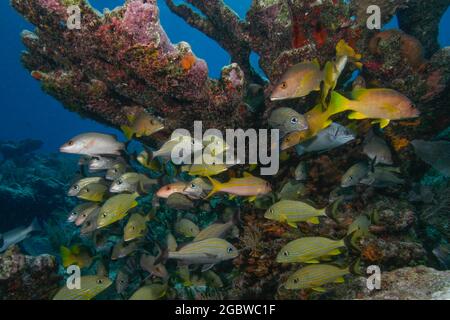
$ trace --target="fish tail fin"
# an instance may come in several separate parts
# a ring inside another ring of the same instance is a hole
[[[336,114],[346,111],[351,109],[350,108],[351,100],[348,99],[335,91],[331,91],[331,97],[329,105],[327,110],[330,114],[330,116]]]
[[[220,191],[221,187],[222,184],[218,181],[214,179],[209,176],[207,176],[208,180],[210,181],[212,185],[212,189],[211,191],[206,198],[207,199],[208,199],[215,194]]]
[[[349,266],[348,269],[349,273],[356,275],[360,275],[359,276],[363,275],[362,271],[361,270],[361,260],[360,258],[356,258]]]
[[[128,125],[123,125],[122,127],[121,125],[121,130],[122,130],[125,136],[128,140],[131,140],[134,134],[134,133],[131,127],[127,126]]]
[[[62,261],[63,266],[66,268],[71,265],[74,264],[75,260],[70,249],[64,246],[61,246],[60,249],[60,253]]]
[[[358,241],[362,238],[356,234],[356,231],[353,231],[353,232],[347,235],[343,240],[344,243],[346,247],[356,252],[361,252],[361,249],[359,245],[358,246]]]
[[[35,217],[32,222],[30,226],[31,231],[37,232],[42,231],[42,227],[41,227],[37,218]]]
[[[325,215],[337,222],[337,211],[344,198],[342,197],[337,198],[332,204],[325,208]]]

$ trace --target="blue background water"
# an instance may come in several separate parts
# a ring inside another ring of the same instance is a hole
[[[77,114],[69,112],[62,107],[59,102],[42,92],[39,82],[32,78],[20,63],[20,53],[24,49],[19,36],[20,32],[25,29],[33,30],[33,27],[17,14],[7,1],[3,0],[0,4],[0,39],[2,39],[2,47],[0,53],[0,68],[2,75],[0,83],[0,114],[1,118],[0,140],[17,140],[31,137],[44,141],[44,151],[56,151],[59,146],[69,138],[81,132],[92,131],[110,132],[120,134],[117,130],[105,127],[93,121],[80,118]],[[186,41],[190,43],[196,55],[206,60],[208,63],[211,76],[217,77],[222,67],[230,62],[228,54],[213,41],[198,31],[188,26],[182,19],[171,13],[163,0],[159,0],[162,24],[169,36],[172,42]],[[440,42],[442,46],[450,46],[450,10],[448,10],[441,22]],[[241,17],[245,17],[246,12],[251,4],[251,0],[225,0]],[[122,4],[125,0],[91,0],[91,4],[101,11],[105,7],[112,8]],[[397,26],[395,19],[386,28],[393,28]],[[257,56],[253,55],[252,64],[257,65]]]

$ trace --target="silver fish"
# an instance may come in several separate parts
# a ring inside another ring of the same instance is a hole
[[[151,179],[146,176],[146,175],[138,173],[133,172],[129,172],[124,174],[118,178],[111,184],[110,188],[110,192],[115,193],[129,192],[130,193],[138,192],[147,193],[151,185],[157,184],[157,180]]]
[[[341,146],[355,139],[355,136],[353,132],[347,128],[341,125],[336,123],[332,123],[329,127],[319,132],[316,137],[310,139],[304,142],[299,144],[295,147],[298,155],[302,155],[306,153],[317,152],[322,152],[330,150]]]
[[[405,183],[405,181],[395,175],[401,171],[397,168],[387,167],[375,167],[373,172],[369,172],[366,178],[362,179],[360,182],[363,184],[381,188],[396,185],[400,185]]]
[[[378,136],[371,130],[368,134],[365,140],[364,144],[363,151],[370,159],[374,161],[374,165],[380,164],[393,165],[392,155],[390,150],[386,142],[382,138]]]
[[[99,183],[105,183],[104,179],[100,177],[88,177],[79,180],[71,185],[71,186],[67,194],[69,196],[77,196],[83,188],[90,184]]]
[[[108,180],[115,180],[130,170],[130,168],[127,164],[123,163],[117,163],[107,170],[105,177]]]
[[[113,135],[91,132],[87,133],[81,134],[71,139],[60,147],[60,152],[66,153],[86,155],[92,156],[101,155],[120,155],[121,151],[125,150],[125,145],[122,143],[117,141],[116,137]]]
[[[36,218],[32,222],[29,226],[24,227],[24,226],[16,228],[3,234],[0,234],[0,252],[4,252],[6,250],[11,246],[21,242],[27,238],[32,232],[41,230],[41,229]]]
[[[191,181],[184,190],[183,194],[184,194],[193,199],[198,199],[205,198],[209,193],[212,189],[212,186],[204,179],[200,177],[198,177]]]
[[[284,136],[292,132],[299,131],[303,131],[308,129],[309,127],[308,123],[305,117],[296,111],[290,108],[278,108],[273,111],[270,116],[268,120],[269,126],[275,129],[280,129],[280,136]]]
[[[422,160],[430,165],[437,170],[446,177],[450,177],[450,141],[435,141],[413,140],[411,143],[414,147],[416,153]]]
[[[99,156],[93,156],[90,160],[88,164],[89,171],[94,172],[103,170],[107,170],[111,168],[116,164],[125,162],[123,158],[119,157]]]
[[[92,211],[82,225],[80,232],[83,235],[85,235],[95,231],[97,228],[97,222],[101,207],[97,207]]]

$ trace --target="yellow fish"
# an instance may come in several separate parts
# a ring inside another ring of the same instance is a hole
[[[282,248],[277,256],[276,261],[280,263],[319,263],[320,260],[332,256],[341,254],[341,248],[345,247],[346,245],[344,240],[333,240],[322,237],[304,237],[290,242]]]
[[[225,164],[211,164],[201,163],[203,164],[198,164],[186,165],[182,167],[182,171],[184,172],[188,172],[189,175],[194,176],[214,176],[219,174],[228,170],[229,166]]]
[[[155,284],[146,285],[140,288],[131,296],[129,300],[157,300],[165,296],[165,295],[167,291],[167,284],[161,284],[153,283]]]
[[[120,220],[126,216],[129,210],[137,206],[139,204],[136,200],[139,196],[138,192],[133,194],[120,194],[112,197],[105,202],[101,208],[98,218],[97,225],[97,229],[102,228],[107,226],[115,222]]]
[[[158,118],[151,115],[146,112],[139,112],[141,113],[131,115],[127,115],[128,120],[130,124],[130,126],[125,125],[120,127],[129,141],[134,135],[138,138],[144,136],[149,136],[163,129],[164,129],[164,125],[160,122]]]
[[[344,276],[353,273],[359,273],[358,269],[359,267],[359,260],[356,263],[351,265],[350,267],[342,268],[332,265],[323,264],[309,265],[299,270],[291,275],[284,284],[285,288],[290,290],[305,289],[312,289],[319,292],[325,292],[325,289],[321,286],[331,283],[344,283]]]
[[[199,230],[198,226],[190,220],[186,219],[181,219],[175,223],[175,231],[180,234],[181,234],[186,237],[193,237],[197,236],[200,231]]]
[[[81,189],[77,196],[80,200],[81,199],[94,202],[101,202],[103,201],[108,190],[108,188],[106,185],[99,183],[93,183],[88,185]]]
[[[152,155],[148,151],[144,150],[137,156],[136,160],[144,167],[151,170],[156,172],[160,172],[162,169],[162,165],[159,159],[157,158],[151,159]]]
[[[296,229],[297,227],[296,223],[301,222],[309,222],[315,224],[319,224],[319,217],[327,216],[326,213],[326,208],[322,209],[317,209],[303,202],[297,201],[287,200],[283,200],[276,203],[269,208],[265,213],[264,217],[268,219],[281,222],[285,222]]]
[[[137,213],[133,214],[132,214],[126,225],[124,229],[124,241],[130,241],[145,236],[147,232],[147,221],[149,221],[149,217],[147,216],[143,216]]]
[[[362,55],[357,53],[356,52],[356,51],[343,40],[340,40],[337,45],[336,48],[336,56],[339,57],[345,56],[349,58],[349,60],[355,64],[358,69],[361,69],[363,65],[360,61],[362,59]]]
[[[70,289],[65,285],[61,288],[53,298],[53,300],[90,300],[102,292],[110,286],[113,282],[108,278],[103,276],[92,275],[88,276],[82,276],[80,279],[81,289]]]
[[[320,85],[324,78],[324,75],[318,62],[314,61],[315,62],[303,62],[293,66],[286,71],[272,93],[270,99],[273,101],[291,99],[303,97],[309,95],[311,92],[320,90]]]
[[[220,192],[224,192],[228,193],[232,195],[241,196],[250,196],[252,201],[259,195],[263,195],[272,191],[271,186],[269,182],[260,178],[254,176],[248,173],[244,173],[244,178],[231,178],[228,182],[222,183],[210,177],[207,177],[212,184],[212,190],[206,198],[209,198],[216,193]]]
[[[343,111],[339,108],[329,106],[324,112],[322,106],[323,105],[319,104],[312,109],[304,114],[309,126],[309,129],[304,131],[294,132],[287,135],[283,140],[281,146],[281,150],[285,150],[290,148],[300,143],[312,138],[318,134],[319,132],[328,127],[332,124],[332,120],[330,120],[330,117]]]
[[[329,108],[342,111],[350,110],[354,111],[347,117],[350,119],[377,119],[372,123],[379,123],[381,128],[387,127],[391,120],[399,120],[419,117],[420,112],[408,98],[395,90],[379,88],[380,89],[370,89],[360,88],[352,90],[352,96],[353,100],[348,99],[338,93],[333,91],[331,95],[331,99]]]
[[[81,268],[88,267],[92,264],[93,260],[89,247],[78,245],[74,245],[69,248],[62,246],[60,248],[60,252],[63,266],[66,268],[72,265],[76,265]]]

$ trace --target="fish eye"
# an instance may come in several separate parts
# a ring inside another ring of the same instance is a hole
[[[288,251],[284,251],[283,254],[285,256],[289,256],[289,252]]]
[[[76,215],[78,213],[75,212],[71,212],[71,215]]]
[[[107,217],[107,213],[105,212],[101,215],[105,218]]]
[[[298,280],[300,279],[296,278],[293,280],[294,284],[296,284],[300,281]]]
[[[292,118],[291,118],[290,122],[293,124],[297,124],[298,122],[298,118],[294,117]]]
[[[104,282],[100,279],[98,279],[97,282],[97,284],[101,284]]]
[[[119,185],[120,185],[124,182],[120,179],[119,180],[118,179],[116,183]]]
[[[232,247],[228,247],[227,249],[227,253],[232,253],[233,252],[233,248]]]
[[[113,172],[116,173],[119,171],[117,169],[113,169]]]
[[[272,209],[269,210],[270,214],[274,214],[274,209],[270,208]]]
[[[287,83],[286,82],[282,82],[280,87],[282,88],[280,89],[286,89],[287,87]]]
[[[78,190],[79,188],[79,186],[78,185],[74,185],[73,188],[73,189]]]
[[[131,229],[134,231],[135,230],[135,226],[131,226]]]
[[[72,146],[74,143],[75,142],[71,140],[67,143],[69,145],[67,146]]]

